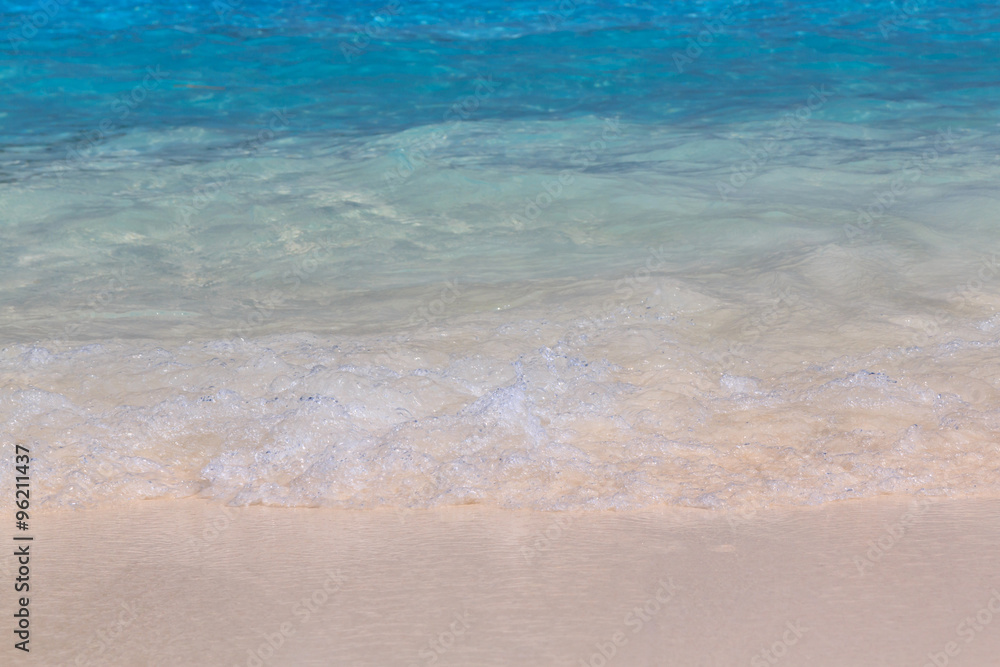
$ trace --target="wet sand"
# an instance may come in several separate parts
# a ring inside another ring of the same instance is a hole
[[[816,508],[780,508],[744,515],[671,508],[633,513],[549,513],[504,511],[472,506],[426,511],[227,508],[203,500],[149,501],[115,509],[64,511],[38,515],[32,554],[30,655],[14,650],[8,628],[3,664],[60,665],[555,665],[600,667],[604,665],[993,665],[1000,650],[1000,500],[935,501],[929,504],[895,498],[830,504]],[[12,592],[0,597],[3,616],[11,628]],[[13,557],[0,561],[5,580],[12,580]]]

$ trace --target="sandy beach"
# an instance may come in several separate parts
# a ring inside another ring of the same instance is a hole
[[[425,511],[355,511],[253,507],[233,508],[198,500],[144,502],[117,508],[40,514],[32,554],[30,655],[4,646],[5,664],[55,665],[563,665],[575,667],[613,665],[992,665],[1000,647],[1000,521],[1000,500],[922,501],[893,498],[739,514],[671,508],[633,513],[557,513],[504,511],[473,506]],[[10,619],[11,596],[3,596],[3,616]],[[6,579],[14,569],[10,555],[3,562]]]
[[[823,2],[503,0],[211,0],[34,0],[0,3],[0,490],[6,546],[0,550],[0,667],[1000,667],[1000,420],[1000,2]]]

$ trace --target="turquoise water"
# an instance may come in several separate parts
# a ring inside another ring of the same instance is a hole
[[[545,509],[642,507],[661,503],[725,508],[808,503],[883,494],[978,495],[1000,492],[1000,281],[997,185],[1000,174],[1000,9],[995,3],[697,2],[266,2],[230,0],[184,5],[53,0],[0,6],[0,421],[3,446],[30,445],[40,499],[54,506],[200,494],[229,502],[360,507],[480,503]]]

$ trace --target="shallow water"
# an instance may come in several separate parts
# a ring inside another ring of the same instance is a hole
[[[4,448],[31,446],[36,490],[44,504],[59,506],[200,494],[236,503],[365,507],[475,503],[546,509],[633,507],[667,504],[730,508],[902,493],[965,496],[1000,492],[1000,313],[996,49],[1000,12],[995,3],[727,3],[386,3],[315,2],[280,8],[249,0],[181,9],[114,2],[15,6],[2,15],[0,154],[0,413]],[[14,474],[6,455],[0,477]]]

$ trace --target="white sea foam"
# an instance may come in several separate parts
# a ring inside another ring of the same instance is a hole
[[[663,503],[715,508],[810,502],[893,493],[976,495],[1000,492],[1000,315],[1000,230],[995,223],[997,163],[991,137],[959,127],[945,146],[938,135],[812,122],[762,160],[743,182],[732,171],[772,129],[752,124],[711,132],[626,125],[608,134],[606,118],[542,123],[468,123],[316,148],[312,142],[279,139],[255,155],[210,162],[178,162],[164,137],[147,136],[142,163],[109,140],[100,171],[37,169],[27,181],[4,185],[0,278],[6,329],[0,335],[0,412],[4,452],[19,443],[31,447],[36,503],[56,506],[199,494],[239,504],[421,507],[462,502],[551,509],[637,507]],[[13,458],[3,455],[0,483],[11,481]],[[934,148],[922,164],[907,162]],[[721,197],[719,182],[737,188]]]
[[[239,504],[419,507],[470,502],[532,508],[626,508],[662,503],[714,507],[817,502],[890,493],[975,495],[999,492],[1000,392],[992,380],[1000,369],[996,328],[969,338],[947,335],[917,347],[872,347],[851,357],[822,351],[822,345],[800,344],[777,327],[737,351],[709,341],[711,328],[692,312],[665,317],[629,307],[600,323],[561,318],[557,308],[548,318],[511,321],[509,314],[422,328],[399,339],[357,336],[349,340],[301,334],[164,347],[121,342],[62,349],[17,345],[2,350],[0,412],[9,440],[32,448],[36,495],[48,506],[199,494]],[[852,347],[865,347],[860,332]],[[3,476],[13,474],[6,456]]]

